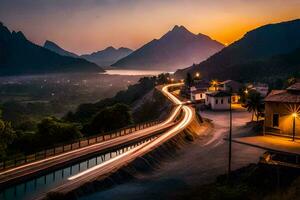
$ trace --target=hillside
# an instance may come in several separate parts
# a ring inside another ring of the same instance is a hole
[[[8,28],[1,23],[0,24],[0,76],[7,75],[35,74],[47,73],[68,72],[103,72],[103,69],[95,64],[79,58],[75,58],[64,56],[59,55],[49,50],[35,44],[26,39],[26,38],[22,32],[10,32]]]
[[[191,65],[193,63],[201,61],[206,59],[210,56],[219,51],[224,47],[224,45],[212,39],[205,35],[201,34],[196,35],[192,33],[182,26],[175,26],[173,29],[164,35],[159,39],[155,39],[148,43],[143,46],[128,56],[120,60],[111,66],[118,67],[134,69],[149,69],[174,70]]]
[[[60,55],[65,56],[73,57],[78,58],[79,56],[74,53],[67,51],[59,46],[55,43],[51,41],[46,40],[43,46],[43,47],[52,51]]]
[[[121,59],[127,56],[133,52],[131,49],[122,47],[118,49],[116,49],[113,47],[108,47],[106,49],[89,54],[82,55],[81,57],[87,60],[95,63],[99,65],[100,66],[109,66]]]
[[[290,56],[297,53],[296,49],[300,47],[300,19],[291,21],[267,25],[260,27],[249,32],[241,39],[235,42],[199,64],[183,70],[178,70],[175,75],[178,77],[183,77],[187,72],[194,73],[198,70],[205,78],[212,79],[210,78],[227,79],[238,79],[242,80],[247,79],[255,79],[266,78],[266,76],[279,76],[293,72],[295,66],[292,66],[281,57],[275,57],[282,54],[288,54],[294,51]],[[289,70],[284,69],[288,67]]]

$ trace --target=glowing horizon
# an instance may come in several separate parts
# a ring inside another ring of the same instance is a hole
[[[26,35],[28,39],[40,45],[46,40],[50,40],[56,43],[66,50],[80,54],[89,53],[103,49],[109,46],[114,46],[115,48],[126,47],[136,49],[155,38],[159,38],[176,25],[182,25],[195,34],[201,33],[209,36],[214,39],[227,45],[239,39],[247,32],[262,25],[300,18],[300,2],[296,0],[291,0],[287,2],[283,2],[279,0],[269,0],[263,1],[255,0],[251,1],[241,0],[221,0],[217,2],[210,2],[203,0],[188,0],[184,1],[176,0],[152,1],[142,0],[138,1],[132,0],[88,0],[84,1],[76,0],[63,0],[59,1],[55,0],[51,1],[43,0],[38,1],[32,0],[0,0],[0,20],[11,30],[22,31]]]

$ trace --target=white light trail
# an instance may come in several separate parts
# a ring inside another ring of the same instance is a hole
[[[181,107],[184,113],[184,117],[181,122],[180,122],[175,126],[174,127],[157,138],[151,141],[149,141],[135,148],[128,151],[109,160],[96,166],[82,172],[69,178],[68,179],[68,180],[72,180],[77,179],[87,174],[110,164],[114,164],[113,162],[117,161],[126,157],[128,157],[128,161],[130,159],[139,157],[144,155],[154,149],[168,140],[178,133],[184,130],[191,122],[193,118],[193,112],[191,108],[187,106],[182,106],[182,102],[179,100],[177,98],[168,92],[168,87],[170,87],[176,85],[180,85],[178,84],[173,84],[171,85],[165,86],[163,89],[166,95],[167,94],[172,99],[174,98],[173,97],[178,100],[176,101],[180,106],[177,107],[175,112],[176,114],[177,110],[181,111]],[[168,119],[170,119],[175,115],[173,115]]]

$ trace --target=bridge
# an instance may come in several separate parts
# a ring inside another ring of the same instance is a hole
[[[133,132],[127,135],[120,135],[112,139],[84,147],[73,150],[33,162],[9,169],[0,172],[0,186],[5,186],[9,188],[0,193],[0,199],[9,199],[12,197],[15,199],[24,199],[28,198],[42,199],[50,192],[59,193],[65,195],[80,187],[84,184],[94,180],[104,178],[138,158],[146,154],[155,149],[185,129],[191,122],[195,115],[193,109],[177,98],[173,94],[169,92],[169,88],[180,87],[183,83],[176,83],[163,86],[160,91],[174,104],[174,108],[167,119],[155,125],[139,130]],[[34,195],[27,195],[26,191],[29,188],[34,188]],[[19,195],[17,186],[20,186],[26,195]],[[39,188],[41,182],[48,186]],[[40,176],[44,177],[42,181],[38,179]],[[47,184],[50,180],[51,184]]]

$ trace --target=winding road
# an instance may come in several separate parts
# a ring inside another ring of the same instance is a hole
[[[50,192],[67,193],[79,187],[84,183],[92,181],[97,178],[105,177],[131,162],[137,158],[142,156],[155,149],[185,129],[191,122],[195,115],[193,109],[177,98],[173,94],[169,92],[169,89],[173,87],[179,87],[184,83],[176,83],[174,84],[169,84],[159,88],[162,93],[174,104],[174,108],[168,118],[164,121],[158,124],[145,129],[136,131],[130,134],[117,137],[110,140],[101,142],[64,153],[44,159],[23,165],[0,172],[0,186],[11,185],[28,178],[39,175],[44,172],[58,168],[63,166],[70,162],[76,161],[86,157],[89,155],[115,148],[136,142],[143,141],[141,144],[111,159],[93,167],[72,176]],[[45,197],[46,193],[42,193],[38,198],[41,199]],[[146,139],[148,138],[153,138],[150,140]]]
[[[50,191],[51,192],[59,193],[64,195],[69,193],[80,187],[88,182],[90,182],[104,178],[108,176],[122,167],[127,165],[135,159],[144,155],[155,149],[176,135],[184,130],[192,121],[195,115],[193,109],[182,102],[169,92],[169,87],[177,87],[182,85],[182,83],[176,83],[167,85],[162,88],[162,93],[172,101],[176,106],[175,110],[167,120],[160,125],[164,126],[170,123],[172,123],[181,111],[183,112],[180,122],[154,139],[146,142],[110,160],[99,165],[97,165],[73,176],[69,177],[67,182],[56,188]],[[45,194],[38,199],[43,199]]]

